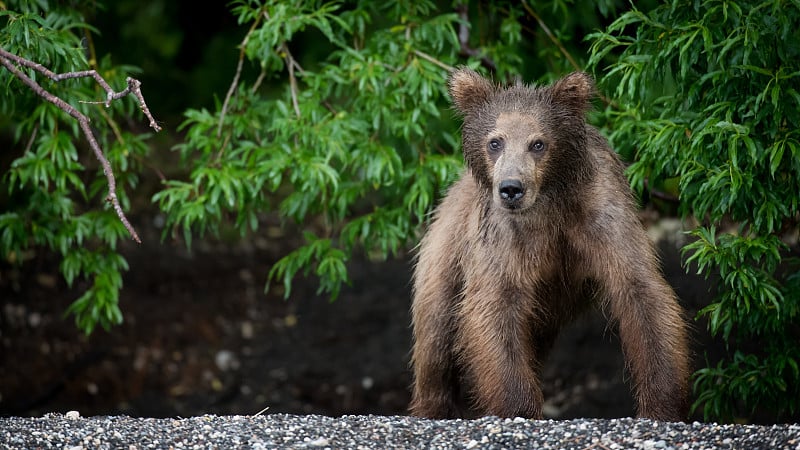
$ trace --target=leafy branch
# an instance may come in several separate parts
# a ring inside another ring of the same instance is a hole
[[[141,240],[133,227],[128,220],[120,205],[116,192],[116,180],[109,162],[99,145],[90,125],[90,119],[62,99],[46,90],[33,79],[20,70],[16,65],[27,67],[36,71],[56,82],[68,79],[91,77],[102,87],[107,94],[106,100],[102,102],[106,107],[110,106],[111,101],[132,94],[138,99],[140,107],[150,122],[150,127],[157,131],[161,130],[148,108],[141,92],[141,82],[133,78],[127,77],[127,88],[116,93],[97,71],[93,70],[67,72],[58,74],[53,72],[42,65],[31,61],[0,48],[0,63],[38,95],[76,119],[96,157],[101,164],[108,184],[108,194],[105,201],[110,202],[118,217],[130,234],[134,241],[141,244]]]
[[[610,140],[618,151],[635,158],[627,172],[636,190],[672,185],[678,190],[678,213],[700,220],[683,249],[686,267],[718,280],[714,299],[697,312],[712,336],[720,336],[725,343],[726,355],[695,373],[695,409],[710,420],[745,420],[758,414],[771,414],[778,419],[797,414],[800,382],[800,346],[797,339],[800,320],[800,260],[796,259],[800,184],[800,93],[797,88],[800,71],[795,43],[800,39],[800,4],[790,2],[742,0],[722,3],[679,0],[644,12],[635,8],[619,16],[605,31],[592,34],[592,54],[589,65],[605,73],[601,85],[614,89],[616,104],[606,110]]]

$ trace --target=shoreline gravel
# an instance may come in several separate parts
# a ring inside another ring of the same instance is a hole
[[[486,418],[471,420],[428,420],[405,416],[349,416],[333,417],[317,415],[270,414],[258,416],[201,416],[186,418],[133,418],[125,416],[79,417],[76,412],[66,414],[50,414],[36,418],[13,417],[0,419],[0,449],[188,449],[229,449],[234,448],[271,449],[275,448],[306,449],[552,449],[610,450],[615,449],[800,449],[800,424],[770,425],[722,425],[710,423],[670,423],[630,418],[610,419],[541,420]]]

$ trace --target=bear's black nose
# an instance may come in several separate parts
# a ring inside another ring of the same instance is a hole
[[[499,185],[499,193],[502,200],[509,202],[513,202],[518,200],[522,198],[525,192],[524,187],[521,181],[516,179],[508,179],[502,181]]]

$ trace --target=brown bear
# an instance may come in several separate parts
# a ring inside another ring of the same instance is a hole
[[[462,145],[467,168],[440,204],[418,250],[414,276],[412,314],[414,344],[411,358],[414,380],[410,413],[429,418],[461,417],[459,392],[467,392],[472,413],[510,417],[542,418],[543,395],[539,381],[543,363],[561,327],[592,304],[598,304],[616,324],[640,416],[659,420],[682,421],[687,415],[689,366],[685,320],[674,293],[661,274],[657,255],[638,218],[635,203],[620,160],[596,129],[585,122],[595,91],[594,81],[585,73],[573,73],[544,88],[521,84],[499,87],[468,68],[457,69],[449,77],[449,91],[456,110],[463,116]]]

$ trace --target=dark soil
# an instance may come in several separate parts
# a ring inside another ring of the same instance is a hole
[[[57,271],[58,260],[47,254],[35,254],[22,268],[0,263],[0,339],[0,415],[38,416],[48,412],[79,411],[83,416],[123,414],[140,417],[193,416],[203,414],[254,414],[268,407],[268,413],[405,415],[409,397],[409,318],[411,262],[409,256],[382,262],[357,259],[350,266],[352,283],[334,303],[316,295],[315,279],[297,280],[287,302],[278,287],[264,293],[265,276],[271,264],[296,244],[275,225],[262,226],[259,236],[240,243],[196,241],[190,254],[182,243],[162,242],[155,227],[138,224],[144,244],[124,243],[120,249],[130,265],[121,295],[124,323],[107,331],[100,329],[86,337],[63,312],[81,293],[81,286],[67,287]],[[549,418],[599,417],[604,418],[631,416],[634,412],[618,341],[600,313],[593,312],[563,332],[547,364],[543,380]],[[661,242],[665,274],[687,308],[687,317],[694,317],[698,305],[707,302],[709,286],[701,278],[687,275],[680,265],[675,243]]]

